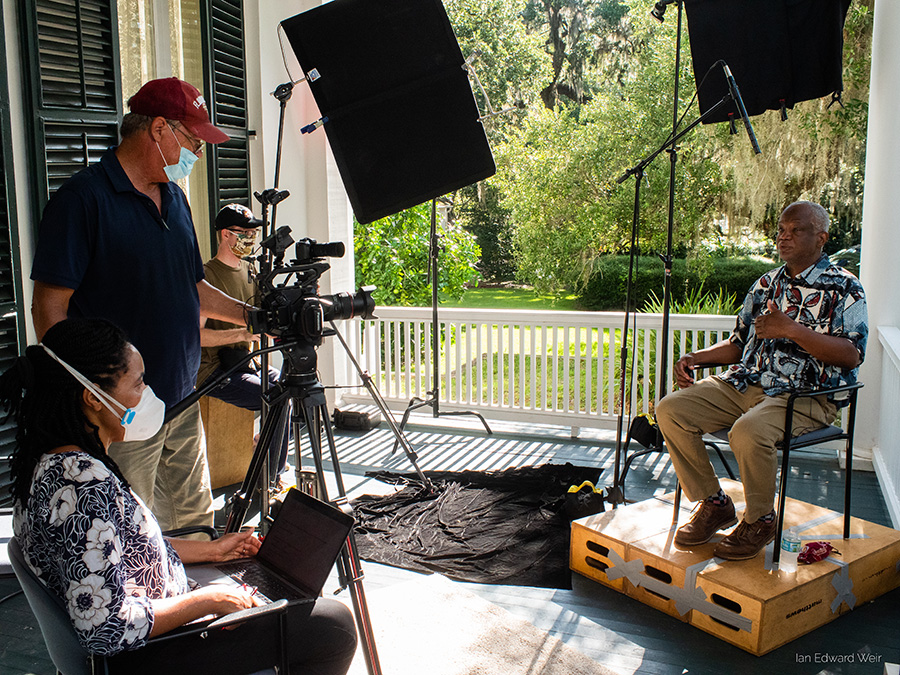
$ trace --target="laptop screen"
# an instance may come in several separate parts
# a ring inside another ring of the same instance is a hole
[[[296,489],[290,489],[286,495],[283,503],[256,557],[312,597],[320,592],[355,520],[337,508],[314,498]]]

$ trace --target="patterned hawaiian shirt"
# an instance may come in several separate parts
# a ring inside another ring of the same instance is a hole
[[[83,451],[43,455],[35,470],[30,496],[25,511],[18,504],[14,517],[14,530],[30,567],[66,605],[80,642],[89,653],[108,655],[144,646],[152,629],[154,618],[150,600],[168,597],[187,592],[187,581],[181,560],[163,536],[155,518],[141,501],[102,463]]]
[[[738,314],[735,329],[729,340],[743,348],[741,361],[731,366],[721,377],[743,392],[749,384],[759,384],[769,396],[817,388],[832,387],[855,383],[858,368],[848,369],[826,365],[812,356],[793,341],[785,339],[757,339],[753,319],[766,311],[767,301],[771,300],[791,318],[819,333],[846,338],[852,342],[860,353],[860,362],[864,359],[868,332],[865,294],[857,278],[829,261],[824,253],[817,262],[792,279],[783,266],[763,275],[749,291]]]

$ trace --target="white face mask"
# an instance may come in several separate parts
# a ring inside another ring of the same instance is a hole
[[[152,438],[162,427],[165,414],[165,403],[156,396],[151,387],[146,386],[143,391],[139,403],[133,408],[128,408],[109,395],[60,358],[50,349],[41,343],[40,345],[46,351],[48,355],[59,363],[80,383],[93,393],[104,406],[120,419],[120,423],[125,429],[124,441],[143,441]],[[121,415],[111,406],[115,406],[122,411]]]

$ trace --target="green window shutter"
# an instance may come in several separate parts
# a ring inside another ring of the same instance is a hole
[[[115,0],[34,0],[20,4],[28,75],[26,79],[33,117],[31,121],[33,165],[40,168],[34,197],[37,214],[41,212],[49,197],[66,179],[81,169],[98,161],[107,147],[117,144],[122,102],[119,68],[116,4]]]
[[[24,347],[24,322],[20,265],[14,184],[8,90],[6,53],[4,49],[0,53],[0,372],[5,372],[12,364]],[[11,420],[7,422],[0,421],[0,510],[11,506],[9,488],[10,480],[9,459],[15,443],[15,425]],[[5,44],[3,27],[0,23],[0,44]]]
[[[30,162],[21,164],[34,168],[35,183],[32,197],[34,213],[40,214],[51,194],[69,177],[83,168],[98,161],[107,147],[117,144],[121,105],[116,0],[30,0],[19,4],[26,107],[31,115],[25,122],[28,129]],[[13,219],[11,166],[8,137],[9,131],[4,62],[0,93],[4,97],[2,134],[4,194],[0,224],[0,307],[0,370],[5,370],[24,346],[21,292],[21,273],[18,261],[17,227]],[[13,445],[15,430],[11,425],[0,426],[0,507],[9,505],[9,453]]]
[[[241,0],[205,0],[203,7],[204,51],[208,56],[206,90],[209,94],[207,102],[213,123],[224,130],[232,138],[228,142],[214,146],[207,146],[210,157],[209,180],[210,213],[215,214],[226,203],[237,202],[251,207],[250,194],[249,141],[244,46],[244,26]]]

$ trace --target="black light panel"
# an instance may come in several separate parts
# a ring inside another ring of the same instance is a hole
[[[494,175],[496,168],[464,66],[464,60],[441,0],[335,0],[282,21],[281,25],[306,76],[322,116],[329,118],[324,127],[357,220],[365,224]]]
[[[692,59],[701,113],[706,111],[721,100],[729,90],[721,68],[710,69],[721,58],[731,69],[749,115],[758,115],[770,109],[791,108],[798,102],[822,97],[842,90],[842,31],[850,0],[685,0]],[[730,113],[739,118],[734,104],[730,103],[707,119],[707,123],[725,121]]]

